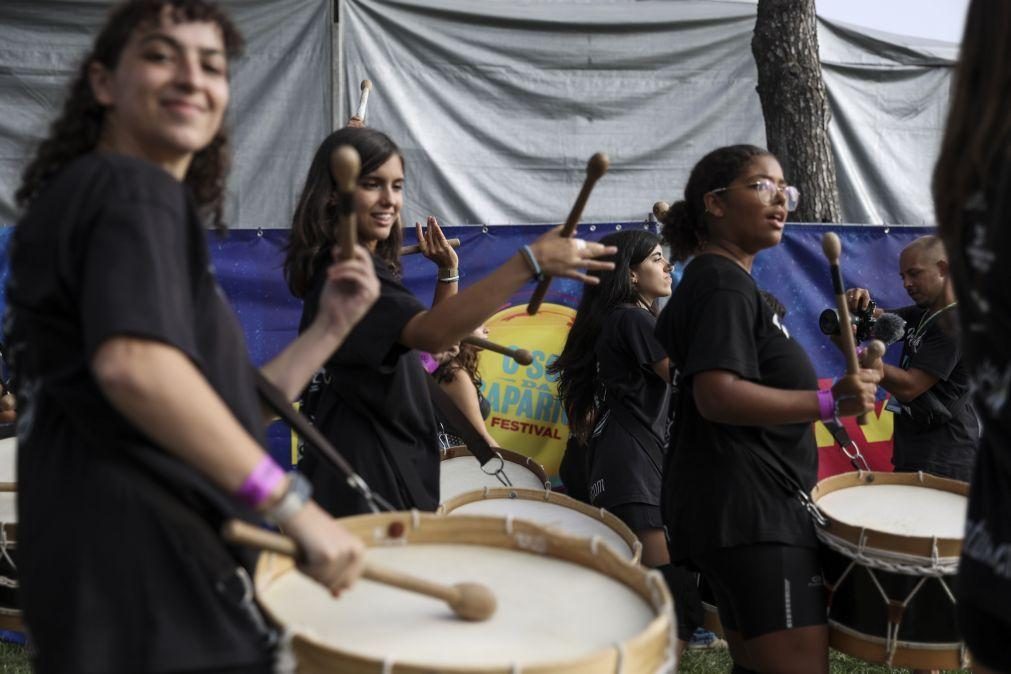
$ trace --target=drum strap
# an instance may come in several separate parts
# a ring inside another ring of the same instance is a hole
[[[809,493],[800,483],[781,463],[781,459],[764,447],[753,445],[749,448],[758,459],[767,472],[786,492],[789,496],[796,497],[818,525],[823,527],[827,525],[828,521],[811,499]]]
[[[492,465],[498,469],[492,473],[506,486],[513,486],[503,471],[504,461],[499,453],[492,448],[471,422],[463,413],[456,404],[431,376],[426,376],[426,383],[430,393],[431,400],[442,417],[462,439],[471,453],[479,462],[483,469],[491,462],[497,459],[497,463]]]
[[[308,446],[315,448],[336,470],[345,475],[349,486],[357,492],[365,500],[372,512],[379,512],[381,508],[388,511],[394,510],[391,504],[379,494],[372,491],[351,465],[307,419],[294,409],[283,393],[257,368],[253,368],[257,391],[263,403],[285,421],[289,427],[300,435]]]

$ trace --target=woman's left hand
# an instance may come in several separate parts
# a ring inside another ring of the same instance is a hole
[[[338,247],[334,247],[333,252],[334,258],[326,273],[327,278],[321,294],[317,319],[324,321],[328,329],[343,339],[353,326],[359,322],[377,300],[380,293],[380,286],[374,267],[371,254],[362,245],[357,245],[353,257],[349,260],[344,261],[337,259]]]
[[[458,256],[444,235],[435,217],[430,215],[427,219],[427,228],[423,231],[421,224],[416,222],[416,232],[421,253],[428,259],[435,263],[441,268],[458,269]]]

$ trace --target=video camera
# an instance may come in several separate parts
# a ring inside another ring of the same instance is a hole
[[[877,304],[873,301],[869,301],[865,309],[850,311],[852,325],[856,326],[855,337],[856,342],[863,342],[877,336],[874,331],[877,320],[874,315]],[[830,308],[823,311],[819,317],[819,327],[822,333],[829,336],[840,334],[840,322],[837,310]]]

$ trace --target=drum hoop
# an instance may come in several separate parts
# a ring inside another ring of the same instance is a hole
[[[898,667],[947,670],[968,667],[970,663],[967,652],[963,642],[954,642],[932,643],[904,641],[895,641],[895,648],[891,655],[891,666]],[[838,622],[830,618],[828,622],[830,633],[830,645],[835,649],[852,656],[870,662],[879,662],[867,652],[868,648],[881,649],[883,656],[880,661],[887,664],[888,656],[888,639],[881,637],[867,634]]]
[[[521,465],[535,474],[542,484],[549,485],[550,481],[543,466],[528,456],[517,452],[502,448],[495,448],[496,453],[500,455],[501,459],[505,462]],[[474,456],[470,450],[464,445],[459,445],[441,450],[441,461],[446,461],[455,458],[467,456]]]
[[[462,493],[441,504],[436,512],[441,515],[451,515],[453,511],[467,504],[487,500],[518,500],[540,502],[547,502],[574,510],[609,527],[622,538],[632,553],[629,563],[638,564],[641,556],[642,544],[632,530],[617,516],[603,508],[596,508],[563,494],[548,489],[542,490],[519,488],[484,488]],[[564,532],[561,534],[579,540],[580,538]]]
[[[961,555],[962,539],[904,535],[884,532],[868,527],[853,525],[837,520],[829,512],[822,511],[828,522],[824,529],[818,529],[820,539],[823,532],[882,558],[897,554],[926,560],[956,558]],[[951,493],[967,496],[969,488],[967,483],[922,473],[900,473],[859,471],[840,474],[819,481],[812,490],[811,497],[815,504],[827,494],[843,489],[873,484],[925,487]]]
[[[435,543],[460,544],[461,533],[470,533],[470,543],[503,548],[575,563],[611,577],[642,598],[656,614],[643,630],[621,642],[571,660],[538,662],[529,666],[536,671],[549,671],[555,667],[567,671],[606,672],[618,671],[623,661],[630,659],[654,659],[660,662],[655,672],[669,672],[674,662],[675,634],[673,600],[660,574],[629,563],[607,545],[591,552],[583,539],[573,538],[525,520],[512,521],[506,531],[501,518],[482,516],[460,515],[450,518],[416,511],[367,514],[338,519],[342,525],[362,540],[366,547],[395,546],[407,545],[412,534],[418,544]],[[308,657],[332,668],[333,662],[319,660],[324,654],[334,654],[360,665],[363,671],[375,671],[376,660],[331,644],[313,635],[285,625],[266,602],[258,602],[270,621],[290,634],[292,648],[300,651],[298,658]],[[256,592],[260,593],[295,567],[293,558],[265,551],[258,559],[254,581]],[[467,674],[496,674],[502,671],[502,664],[482,666],[432,664],[413,662],[396,662],[396,671],[402,674],[424,674],[434,671]],[[403,535],[390,536],[394,526],[398,526]],[[659,642],[663,644],[663,655],[655,653]]]

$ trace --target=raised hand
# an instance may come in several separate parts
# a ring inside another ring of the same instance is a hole
[[[442,231],[435,216],[428,216],[424,231],[421,224],[416,222],[416,230],[418,245],[422,254],[441,268],[454,269],[458,268],[458,255],[449,243]]]
[[[546,276],[559,276],[575,279],[591,285],[599,283],[599,279],[580,270],[609,270],[614,268],[614,262],[594,259],[615,254],[618,249],[614,246],[605,246],[599,243],[586,241],[575,237],[561,237],[563,226],[559,225],[547,232],[530,245],[539,265]]]
[[[379,282],[375,272],[371,255],[363,246],[358,245],[351,260],[341,261],[337,259],[338,247],[333,248],[333,261],[326,271],[326,281],[320,297],[317,320],[325,321],[328,329],[343,338],[350,330],[367,312],[379,297]]]

